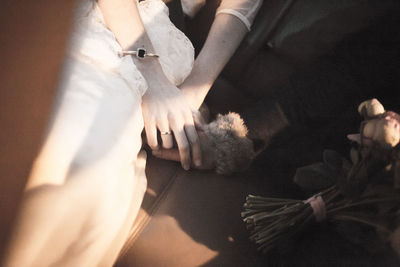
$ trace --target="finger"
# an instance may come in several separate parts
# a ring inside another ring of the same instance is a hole
[[[154,150],[160,149],[158,147],[157,135],[157,131],[155,123],[155,121],[147,121],[147,123],[145,119],[145,129],[147,141],[147,144]]]
[[[155,157],[167,160],[177,161],[178,162],[180,161],[180,157],[178,149],[159,149],[161,150],[153,151],[152,152],[152,153]]]
[[[191,148],[192,154],[192,159],[196,167],[200,167],[202,164],[202,153],[200,144],[199,137],[196,130],[194,125],[192,124],[186,124],[185,127],[186,136],[187,136]]]
[[[186,134],[182,124],[182,126],[174,130],[174,134],[175,138],[178,148],[182,167],[186,170],[190,170],[190,149]]]
[[[192,110],[192,115],[195,127],[197,128],[195,129],[202,129],[202,127],[205,123],[205,121],[201,114],[198,110],[194,110],[193,112]]]
[[[136,192],[140,195],[143,195],[147,185],[147,181],[145,171],[146,164],[147,154],[145,150],[141,150],[138,155],[135,164],[135,176],[137,179],[137,190],[141,190],[143,192]]]
[[[145,168],[146,162],[147,154],[145,150],[141,150],[138,155],[135,164],[135,174],[138,175],[144,175]]]
[[[169,149],[173,147],[173,137],[169,127],[167,118],[166,118],[164,119],[163,119],[158,122],[158,126],[160,130],[162,143],[162,147],[166,149]]]
[[[173,146],[173,139],[172,132],[168,130],[162,131],[162,130],[160,131],[161,133],[162,147],[166,149],[171,149]]]

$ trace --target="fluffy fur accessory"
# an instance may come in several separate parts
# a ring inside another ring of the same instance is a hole
[[[214,151],[215,163],[216,172],[220,174],[228,174],[239,171],[242,171],[248,168],[255,156],[255,153],[253,147],[253,143],[247,136],[248,130],[239,114],[231,112],[225,115],[218,114],[215,120],[208,124],[202,126],[202,129],[207,137],[208,143],[203,145],[209,146],[206,149]]]

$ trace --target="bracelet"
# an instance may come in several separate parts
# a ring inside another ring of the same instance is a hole
[[[147,53],[145,48],[139,48],[135,51],[120,51],[118,52],[118,56],[122,57],[126,55],[135,55],[137,58],[142,59],[146,57],[159,57],[159,55],[157,54],[151,53]]]

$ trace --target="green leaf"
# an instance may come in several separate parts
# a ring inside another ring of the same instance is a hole
[[[311,165],[305,166],[297,169],[294,178],[294,182],[298,185],[304,190],[310,192],[315,192],[320,191],[333,185],[336,181],[339,174],[337,169],[332,169],[329,165],[325,163],[319,162],[320,163],[315,163]]]
[[[333,150],[331,150],[327,149],[323,151],[323,162],[327,164],[327,166],[328,166],[334,170],[336,170],[338,171],[342,169],[343,163],[344,158],[337,152]]]

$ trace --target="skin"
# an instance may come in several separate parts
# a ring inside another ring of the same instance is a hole
[[[66,141],[61,134],[58,140],[56,135],[51,135],[57,139],[46,140],[32,169],[5,258],[4,266],[48,266],[53,264],[59,266],[110,266],[117,257],[144,194],[145,183],[145,153],[140,153],[136,161],[135,174],[136,179],[122,175],[115,175],[116,179],[109,179],[101,170],[107,170],[108,165],[97,158],[88,160],[95,165],[95,169],[84,162],[75,166],[77,170],[68,172],[73,161],[65,151],[72,148],[59,146]],[[200,106],[213,82],[246,33],[246,27],[235,17],[221,14],[217,16],[207,41],[196,62],[192,72],[180,89],[170,83],[164,74],[157,59],[137,60],[136,65],[148,82],[149,88],[142,101],[143,115],[148,144],[156,150],[159,146],[156,136],[157,130],[164,131],[172,130],[177,142],[180,161],[186,170],[192,162],[198,166],[202,165],[200,144],[192,112]],[[144,46],[151,52],[153,47],[145,31],[139,16],[135,1],[121,0],[99,0],[98,2],[108,27],[112,30],[123,49],[130,50]],[[163,147],[167,149],[172,146],[172,137],[163,137]],[[134,188],[141,192],[133,192]],[[102,133],[107,131],[99,129]]]
[[[243,39],[247,32],[247,27],[237,17],[227,14],[221,14],[217,15],[213,23],[205,43],[200,53],[196,59],[191,73],[180,87],[183,94],[189,103],[192,109],[197,110],[203,102],[212,85]],[[153,155],[157,157],[169,160],[182,161],[182,155],[180,149],[161,149],[158,151],[153,151]],[[205,164],[194,164],[194,167],[203,169]],[[208,157],[209,155],[202,155]]]
[[[143,60],[134,59],[136,65],[148,83],[149,87],[142,100],[142,105],[147,143],[153,151],[162,150],[159,155],[166,159],[176,158],[177,152],[183,168],[187,170],[192,166],[198,167],[202,166],[202,155],[198,133],[196,131],[193,113],[200,107],[212,85],[241,42],[247,32],[247,28],[237,17],[227,14],[219,14],[215,18],[205,43],[199,55],[196,59],[191,73],[179,88],[169,82],[164,73],[158,60],[154,58]],[[155,51],[141,21],[135,2],[127,0],[112,1],[108,0],[100,0],[99,4],[108,27],[112,30],[123,50],[134,50],[138,47],[146,47],[148,51]],[[168,152],[163,151],[173,147],[173,136],[161,134],[162,149],[157,139],[157,128],[161,132],[173,131],[178,148]],[[161,155],[169,155],[164,157]]]
[[[163,132],[173,132],[178,146],[182,167],[187,170],[190,168],[191,160],[197,165],[201,165],[201,153],[198,135],[196,131],[192,114],[192,109],[188,104],[181,90],[171,83],[165,75],[157,58],[147,58],[143,60],[139,60],[133,57],[135,64],[148,83],[148,88],[142,99],[142,110],[147,140],[147,144],[154,150],[159,150],[159,144],[157,138],[157,129]],[[98,3],[108,27],[115,35],[123,50],[135,50],[139,47],[145,47],[149,52],[154,50],[153,46],[146,32],[140,17],[137,6],[136,1],[126,0],[113,1],[109,0],[100,0]],[[166,149],[172,148],[173,144],[172,135],[162,135],[162,146]]]
[[[240,44],[247,32],[247,29],[243,22],[236,17],[228,14],[221,13],[216,16],[206,40],[206,41],[200,53],[196,59],[191,73],[180,87],[180,88],[193,109],[198,109],[203,102],[212,85],[224,67]]]

